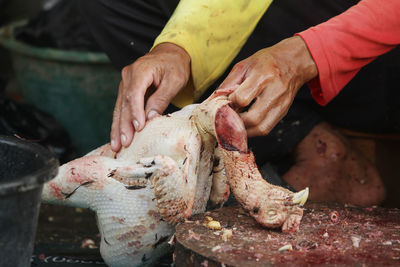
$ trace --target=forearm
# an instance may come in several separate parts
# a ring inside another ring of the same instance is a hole
[[[383,1],[375,0],[363,0],[342,14],[333,18],[326,22],[299,33],[305,42],[317,66],[319,75],[309,83],[312,95],[319,104],[325,105],[337,95],[340,91],[357,73],[361,68],[369,63],[379,56],[389,51],[395,47],[400,43],[400,1],[396,0],[387,0]]]
[[[199,98],[204,91],[224,72],[243,45],[268,7],[272,0],[256,0],[252,1],[240,0],[233,2],[229,0],[221,0],[217,1],[207,0],[200,1],[196,0],[182,0],[171,18],[161,34],[159,35],[154,44],[155,46],[161,43],[168,42],[176,44],[185,49],[191,57],[191,71],[193,79],[194,90],[186,88],[175,99],[174,104],[181,106]]]

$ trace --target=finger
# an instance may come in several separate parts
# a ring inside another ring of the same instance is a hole
[[[283,95],[282,84],[275,82],[276,83],[267,84],[262,86],[267,86],[267,88],[261,89],[261,93],[257,96],[256,100],[247,111],[240,114],[243,121],[247,129],[255,126],[261,123],[268,114],[268,112],[276,106],[281,105],[284,100]]]
[[[265,86],[259,80],[257,73],[253,73],[251,76],[247,77],[245,81],[231,94],[229,96],[229,100],[230,100],[235,104],[240,107],[245,107],[249,105],[260,93],[262,90],[262,86]]]
[[[130,135],[131,133],[130,129],[133,123],[134,131],[139,131],[144,128],[145,122],[144,101],[144,97],[147,90],[153,82],[153,69],[149,69],[144,67],[133,71],[131,77],[126,77],[127,84],[124,79],[124,88],[125,96],[122,100],[122,106],[121,125],[123,124],[126,131],[126,134]],[[129,115],[124,111],[128,109],[130,113]],[[122,126],[120,128],[122,137],[123,132]],[[121,138],[122,144],[123,142]],[[132,135],[133,137],[133,130]]]
[[[211,98],[212,98],[223,95],[229,95],[236,90],[239,85],[235,85],[231,87],[221,88],[216,89],[210,97]]]
[[[120,123],[119,127],[121,144],[125,147],[129,146],[133,138],[134,132],[133,122],[132,115],[131,107],[127,101],[123,101],[122,104],[120,115]]]
[[[247,128],[247,133],[248,137],[260,136],[264,136],[268,134],[287,113],[289,105],[290,107],[290,103],[291,102],[287,103],[283,106],[276,106],[269,111],[267,115],[261,123],[255,126],[248,129]]]
[[[245,74],[246,74],[248,67],[248,63],[247,65],[246,61],[241,61],[234,66],[228,75],[225,79],[220,85],[217,89],[217,90],[231,88],[235,88],[236,86],[241,84],[245,78]]]
[[[111,142],[111,147],[114,152],[118,152],[121,148],[120,131],[119,131],[121,107],[121,101],[122,95],[121,93],[122,81],[119,86],[118,94],[116,102],[113,113],[113,118],[112,123],[110,136]]]
[[[145,113],[147,114],[147,119],[151,118],[158,114],[162,114],[168,106],[172,100],[178,93],[182,89],[185,84],[185,80],[181,77],[177,76],[172,76],[168,77],[165,77],[155,92],[151,95],[147,101],[145,109]]]

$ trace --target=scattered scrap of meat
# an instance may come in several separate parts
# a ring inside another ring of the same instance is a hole
[[[189,230],[189,234],[187,238],[189,239],[187,240],[192,240],[192,239],[196,240],[200,240],[200,236],[195,233],[191,230]]]
[[[293,249],[292,245],[290,244],[286,244],[288,245],[285,245],[279,248],[278,250],[279,252],[286,251],[292,251]]]
[[[223,230],[222,239],[224,241],[226,241],[232,237],[233,233],[231,229],[225,229]]]
[[[208,267],[218,266],[222,263],[226,266],[297,266],[323,265],[336,266],[400,266],[400,209],[386,209],[375,207],[369,209],[333,204],[310,203],[305,206],[304,214],[299,231],[295,234],[285,234],[279,231],[262,228],[253,218],[246,216],[239,217],[239,207],[226,207],[211,212],[207,214],[223,226],[228,225],[233,235],[225,241],[211,229],[202,224],[184,223],[177,226],[176,237],[177,241],[175,250],[177,267],[186,266],[201,266],[201,263],[207,262]],[[194,231],[200,240],[188,240],[189,231]],[[205,215],[192,216],[192,220],[205,221]]]
[[[89,238],[84,238],[86,239],[83,239],[81,244],[81,248],[88,248],[93,249],[98,248],[95,243],[95,241]]]
[[[220,230],[221,228],[221,226],[219,222],[217,221],[213,221],[215,220],[208,222],[207,225],[208,228],[214,230]]]
[[[355,248],[359,248],[360,242],[362,238],[359,236],[351,236],[351,238],[353,245]]]
[[[337,211],[332,211],[329,215],[331,222],[335,223],[339,221],[339,215]]]

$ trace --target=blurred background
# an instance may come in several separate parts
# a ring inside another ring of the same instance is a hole
[[[97,46],[82,21],[81,16],[75,7],[76,0],[61,1],[55,0],[0,0],[0,135],[7,135],[41,144],[53,152],[58,158],[61,164],[80,156],[101,145],[108,142],[113,108],[120,77],[119,73],[110,63],[108,58]],[[5,218],[7,211],[15,209],[8,204],[12,199],[5,203],[6,197],[11,198],[13,193],[6,196],[1,195],[2,203],[0,210],[1,218],[0,223],[4,232],[1,237],[10,236],[15,241],[18,234],[18,249],[28,247],[32,250],[33,240],[28,239],[28,232],[36,233],[33,254],[31,258],[31,266],[69,266],[81,263],[87,266],[105,266],[100,256],[98,246],[100,238],[97,228],[94,214],[90,211],[61,206],[41,205],[39,221],[37,226],[37,201],[31,199],[20,205],[12,218]],[[24,262],[26,257],[18,254],[14,246],[16,253],[2,254],[3,259]],[[31,210],[36,212],[29,220],[21,220],[23,214]],[[2,184],[8,182],[3,169]],[[96,244],[86,247],[87,239]],[[18,233],[14,233],[11,225],[14,225]]]
[[[120,78],[120,74],[110,63],[108,58],[95,43],[76,6],[77,1],[47,0],[26,1],[18,0],[0,0],[0,107],[0,134],[12,135],[40,143],[56,153],[62,163],[82,155],[103,144],[108,142],[114,103]]]
[[[32,17],[38,13],[42,8],[43,4],[46,0],[34,0],[30,1],[16,0],[0,0],[0,27],[8,24],[14,22],[12,21],[26,20]],[[8,52],[4,47],[0,46],[0,73],[3,84],[6,78],[10,83],[6,87],[7,91],[12,92],[18,91],[18,86],[16,83],[15,77],[11,68],[11,60],[10,56]],[[4,86],[4,84],[1,85]]]

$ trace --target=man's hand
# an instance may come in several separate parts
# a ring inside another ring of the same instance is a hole
[[[167,107],[171,101],[188,82],[190,75],[190,57],[184,49],[176,45],[169,43],[164,43],[157,46],[149,53],[138,59],[132,64],[123,68],[122,73],[122,80],[119,86],[118,96],[114,110],[111,134],[111,146],[113,151],[119,151],[122,146],[126,147],[130,145],[135,131],[139,131],[144,127],[146,119],[162,113]]]
[[[235,106],[239,108],[243,108],[251,105],[248,110],[240,114],[247,129],[248,137],[267,135],[273,128],[286,114],[299,88],[305,83],[318,75],[316,66],[303,40],[300,37],[296,36],[284,40],[273,46],[259,51],[248,58],[236,64],[230,73],[217,90],[232,92],[229,97]]]

